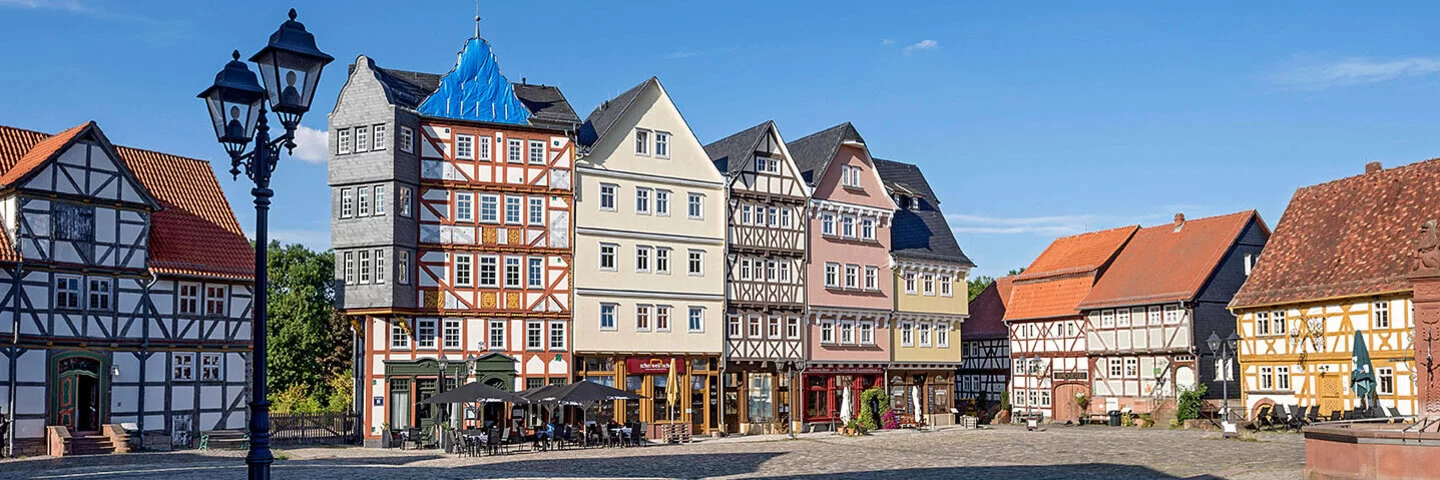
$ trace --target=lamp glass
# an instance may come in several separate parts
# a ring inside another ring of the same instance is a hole
[[[1206,343],[1212,354],[1216,354],[1220,351],[1221,345],[1221,340],[1219,336],[1213,332],[1212,332],[1208,338],[1207,337]]]

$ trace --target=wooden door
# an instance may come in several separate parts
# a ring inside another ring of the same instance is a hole
[[[1319,389],[1319,398],[1320,414],[1327,415],[1332,411],[1344,411],[1345,395],[1345,389],[1340,375],[1332,374],[1320,376]]]
[[[58,357],[52,371],[54,376],[50,383],[52,404],[50,425],[64,426],[73,431],[98,431],[106,401],[105,389],[102,385],[102,361],[89,353],[77,353]]]
[[[1076,395],[1086,393],[1085,385],[1071,384],[1059,386],[1055,388],[1052,396],[1052,404],[1054,415],[1051,421],[1061,422],[1069,420],[1080,421],[1083,413],[1076,400]]]

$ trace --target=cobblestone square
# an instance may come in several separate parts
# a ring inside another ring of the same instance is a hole
[[[688,445],[555,451],[475,458],[448,456],[436,450],[388,450],[353,448],[299,448],[278,450],[273,477],[315,480],[366,478],[405,479],[572,478],[733,478],[795,479],[820,478],[863,479],[965,478],[970,479],[1144,479],[1157,478],[1292,479],[1301,477],[1304,460],[1303,438],[1298,434],[1266,433],[1247,440],[1221,440],[1217,433],[1182,430],[1055,426],[1039,433],[1009,426],[982,430],[945,429],[933,432],[889,432],[857,438],[810,433],[792,441],[781,436],[709,440]],[[242,451],[202,453],[182,452],[14,460],[0,463],[0,478],[73,479],[91,478],[236,479],[245,477]]]

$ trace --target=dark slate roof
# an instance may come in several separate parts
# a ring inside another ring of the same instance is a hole
[[[612,99],[603,102],[588,115],[577,133],[577,141],[579,145],[586,147],[592,146],[608,132],[649,83],[659,81],[656,77],[652,76]]]
[[[756,148],[764,138],[764,136],[774,125],[773,121],[766,121],[709,144],[704,147],[711,160],[719,171],[724,172],[728,177],[739,173],[753,158]]]
[[[919,167],[913,164],[874,158],[874,165],[889,190],[901,187],[918,202],[917,208],[907,208],[896,211],[891,229],[891,251],[895,256],[909,258],[957,263],[973,267],[973,263],[963,252],[954,237],[953,233],[938,206],[938,200]]]
[[[800,171],[802,176],[811,186],[815,186],[836,154],[841,143],[845,141],[855,141],[863,143],[863,139],[851,123],[847,122],[786,143],[787,148]]]
[[[531,123],[567,129],[572,128],[581,121],[557,86],[537,85],[525,83],[512,83],[516,95],[532,113]],[[415,110],[423,100],[438,88],[443,75],[382,68],[377,66],[373,68],[381,82],[386,88],[391,100],[398,106]],[[352,73],[355,64],[348,67]]]

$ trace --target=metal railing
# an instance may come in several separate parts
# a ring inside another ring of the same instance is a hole
[[[272,413],[270,417],[272,442],[279,444],[299,445],[328,444],[356,444],[358,440],[355,434],[356,423],[360,421],[358,414],[353,412],[326,412],[324,413],[288,413],[284,414]]]

